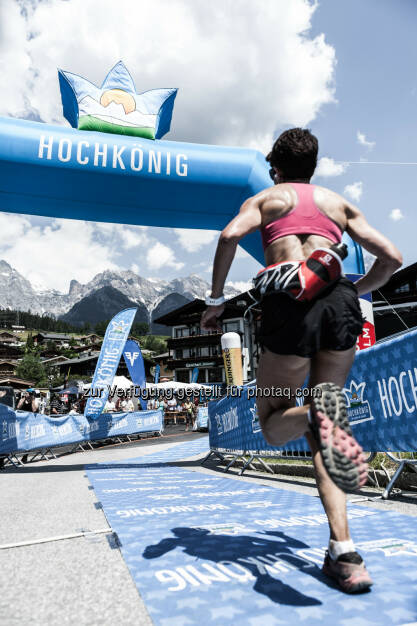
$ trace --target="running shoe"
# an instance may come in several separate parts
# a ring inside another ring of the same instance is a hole
[[[362,449],[353,436],[348,419],[345,397],[340,387],[332,383],[321,383],[313,388],[320,391],[315,398],[313,393],[310,406],[311,418],[311,429],[319,445],[324,465],[330,477],[337,486],[345,492],[357,490],[365,484],[367,479],[368,467]]]
[[[364,562],[360,555],[356,552],[351,552],[341,555],[335,560],[332,559],[327,550],[322,568],[323,573],[336,580],[342,590],[348,593],[358,593],[366,591],[372,586],[373,582],[369,574],[366,569]]]

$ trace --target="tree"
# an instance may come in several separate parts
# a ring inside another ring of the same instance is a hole
[[[131,330],[131,334],[135,336],[147,335],[149,332],[149,324],[145,322],[139,322],[137,323],[133,323]]]
[[[167,346],[166,339],[160,336],[151,335],[141,336],[139,341],[141,348],[149,350],[158,353],[162,353],[167,351]]]
[[[33,353],[26,353],[22,359],[19,363],[16,369],[16,373],[17,377],[27,380],[32,381],[36,384],[46,381],[47,377],[46,374],[45,369],[38,355]]]
[[[30,353],[34,351],[35,347],[33,338],[31,333],[29,333],[27,337],[25,348],[25,353]]]
[[[98,335],[103,336],[105,335],[106,329],[108,325],[109,321],[108,320],[106,321],[102,321],[98,322],[95,326],[95,331]]]

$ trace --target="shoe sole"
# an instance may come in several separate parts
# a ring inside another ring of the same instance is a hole
[[[318,436],[321,453],[324,465],[330,477],[337,486],[344,491],[355,491],[364,485],[367,481],[368,467],[362,449],[353,436],[348,418],[345,397],[340,387],[331,383],[322,383],[313,388],[321,391],[320,397],[314,397],[311,402],[312,414],[315,424],[315,429]]]

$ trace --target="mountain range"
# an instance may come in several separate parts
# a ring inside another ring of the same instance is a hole
[[[20,310],[40,314],[47,314],[75,325],[82,325],[88,321],[92,326],[99,321],[106,320],[122,309],[132,306],[139,307],[135,322],[146,322],[152,326],[152,332],[163,332],[162,328],[152,323],[154,319],[196,298],[204,298],[205,293],[210,286],[208,282],[195,274],[169,281],[151,278],[144,278],[130,270],[111,271],[107,270],[98,274],[86,284],[82,284],[75,280],[71,280],[68,293],[64,293],[54,290],[39,291],[27,279],[5,261],[0,259],[0,308]],[[233,297],[239,293],[235,288],[225,287],[225,297]]]

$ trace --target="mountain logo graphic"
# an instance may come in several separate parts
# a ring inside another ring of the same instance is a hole
[[[374,419],[370,405],[368,400],[364,400],[364,396],[366,385],[365,381],[358,384],[352,380],[349,388],[344,388],[343,391],[346,399],[348,415],[350,424],[355,424],[367,421],[370,421]]]
[[[116,333],[123,334],[125,331],[127,324],[127,322],[122,321],[124,320],[115,321],[111,321],[112,326],[111,331],[112,333]]]
[[[139,352],[125,352],[125,355],[126,357],[129,361],[132,367],[133,367],[134,364],[136,360],[139,356]]]

